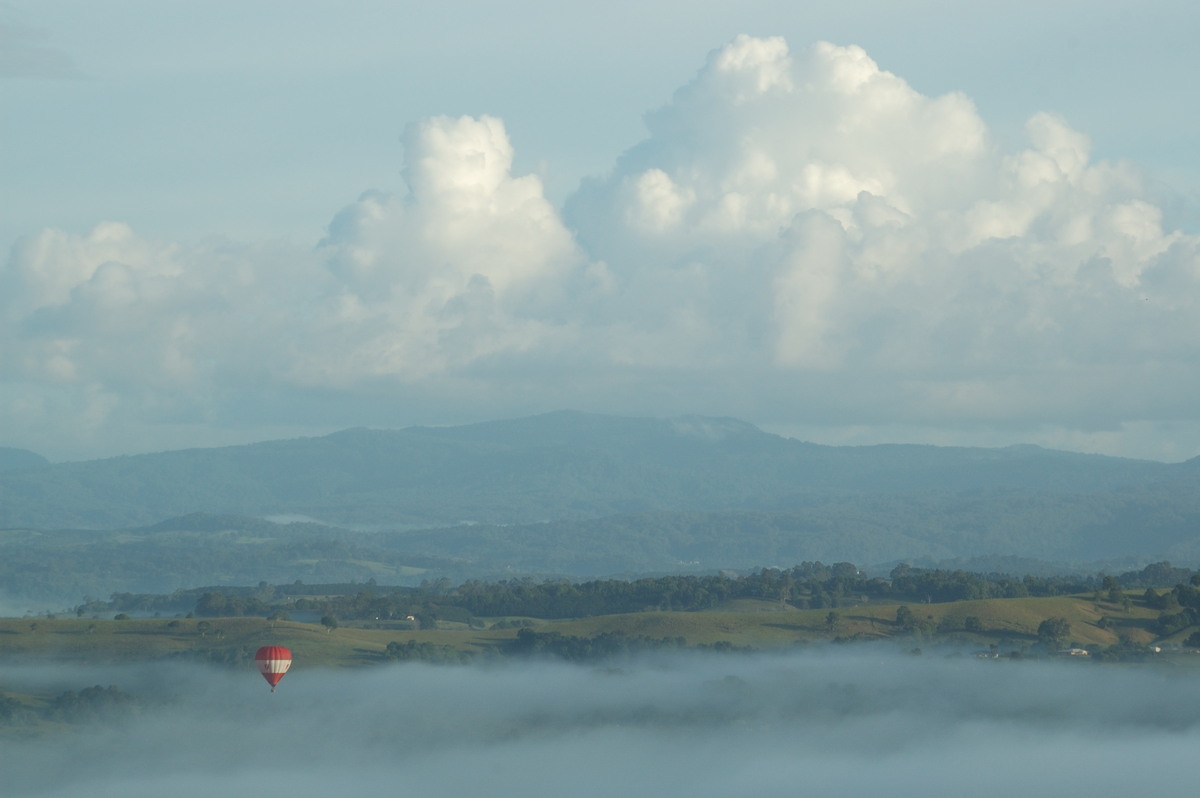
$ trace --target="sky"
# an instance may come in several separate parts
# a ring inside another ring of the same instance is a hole
[[[1171,462],[1200,456],[1200,109],[1191,99],[1200,80],[1200,11],[1182,2],[1024,2],[988,9],[955,2],[725,3],[581,3],[225,2],[0,2],[0,443],[66,460],[328,433],[339,428],[456,424],[568,409],[627,415],[736,417],[781,434],[832,445],[892,442],[1000,446],[1021,443]]]
[[[305,666],[300,654],[274,694],[251,666],[221,670],[162,662],[128,667],[7,666],[5,689],[50,694],[110,684],[142,701],[132,716],[106,718],[30,739],[8,738],[0,751],[7,796],[33,797],[285,794],[300,797],[379,792],[434,797],[486,794],[500,798],[529,795],[709,797],[793,794],[798,789],[826,796],[1052,795],[1070,798],[1099,795],[1187,794],[1194,784],[1200,691],[1193,676],[1171,668],[1107,667],[1078,662],[982,661],[927,652],[919,657],[853,643],[831,652],[749,656],[730,655],[624,662],[605,667],[529,663],[492,667],[406,665],[326,671]]]

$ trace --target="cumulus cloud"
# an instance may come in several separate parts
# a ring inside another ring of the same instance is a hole
[[[411,124],[404,136],[406,193],[368,191],[337,214],[314,251],[293,253],[271,245],[153,243],[116,221],[81,234],[46,229],[19,242],[0,271],[2,410],[37,429],[65,410],[83,431],[183,420],[229,422],[255,403],[267,417],[283,396],[324,396],[300,418],[327,426],[414,421],[378,408],[404,406],[426,422],[569,407],[642,413],[738,415],[773,426],[1023,428],[1082,442],[1091,431],[1197,424],[1200,254],[1195,237],[1170,229],[1134,166],[1093,159],[1086,135],[1049,111],[1028,119],[1024,145],[1002,151],[965,93],[925,96],[856,47],[820,43],[795,53],[783,39],[740,36],[711,54],[695,78],[646,119],[648,136],[621,156],[607,175],[585,181],[560,211],[547,200],[538,177],[513,173],[514,147],[501,120],[490,116],[428,119]]]
[[[296,366],[299,380],[350,383],[366,375],[393,377],[405,382],[437,377],[500,353],[537,349],[547,337],[566,332],[560,308],[564,289],[581,264],[582,256],[554,208],[545,198],[537,176],[512,176],[513,149],[500,119],[486,117],[436,118],[411,126],[404,137],[408,165],[405,174],[410,191],[404,198],[371,191],[337,215],[319,249],[338,282],[338,292],[324,304],[318,324],[349,344],[340,348],[313,347]]]
[[[189,246],[147,240],[122,223],[104,222],[83,235],[51,229],[23,238],[14,248],[0,278],[0,323],[5,331],[0,346],[0,407],[13,428],[43,435],[34,444],[57,437],[85,450],[93,440],[110,451],[121,438],[154,449],[154,430],[178,423],[202,425],[209,421],[222,394],[258,391],[276,380],[275,370],[287,358],[288,342],[311,306],[321,274],[314,257],[272,245],[250,246],[215,240]],[[202,435],[195,442],[217,442]]]
[[[535,177],[511,174],[513,151],[501,120],[486,117],[434,118],[411,126],[405,135],[407,195],[368,191],[334,218],[327,235],[311,253],[213,240],[189,245],[148,241],[124,224],[106,221],[83,235],[48,229],[20,240],[0,275],[0,318],[10,332],[10,346],[0,352],[6,379],[0,403],[35,430],[64,416],[77,440],[124,437],[126,425],[194,425],[263,421],[279,407],[324,403],[331,394],[361,408],[354,396],[383,394],[386,404],[399,392],[414,391],[436,406],[452,394],[482,395],[469,373],[497,358],[531,358],[564,350],[576,336],[575,321],[563,305],[575,282],[590,280],[583,256]],[[354,410],[342,410],[317,425],[355,425]],[[323,411],[309,408],[296,414],[309,423]]]
[[[895,421],[1052,419],[1060,423],[1111,424],[1135,415],[1189,417],[1198,377],[1189,341],[1196,338],[1197,241],[1164,225],[1133,167],[1091,160],[1088,138],[1051,113],[1036,114],[1027,124],[1027,146],[1014,153],[999,152],[970,101],[960,93],[928,98],[874,63],[861,48],[819,44],[797,58],[781,40],[741,37],[712,55],[696,79],[647,120],[651,136],[625,155],[607,178],[585,185],[568,206],[568,217],[592,256],[607,263],[628,296],[652,294],[662,272],[688,273],[692,287],[682,301],[702,304],[697,316],[727,325],[741,322],[760,327],[742,355],[762,358],[762,382],[782,407],[800,384],[819,379],[832,393],[829,404],[844,403],[865,384],[880,400],[849,399],[867,416]],[[1181,398],[1171,408],[1142,394],[1151,373],[1160,390]],[[729,297],[755,296],[731,319]],[[701,339],[692,355],[697,366],[712,352]]]
[[[897,654],[883,647],[853,647],[838,652],[677,658],[622,662],[603,670],[543,663],[487,668],[406,666],[337,672],[305,669],[300,659],[274,695],[250,668],[235,673],[160,664],[135,668],[6,668],[6,687],[50,692],[109,683],[144,700],[140,713],[30,740],[7,740],[0,754],[8,795],[90,796],[99,794],[204,796],[230,792],[282,792],[302,797],[379,790],[434,797],[480,793],[501,796],[536,794],[702,796],[757,795],[806,789],[830,796],[968,794],[984,796],[1049,793],[1069,797],[1136,792],[1151,784],[1165,791],[1185,790],[1193,781],[1191,754],[1199,739],[1200,695],[1187,675],[1070,663],[1007,662]]]

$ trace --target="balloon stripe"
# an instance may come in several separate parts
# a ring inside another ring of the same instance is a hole
[[[281,646],[262,646],[256,653],[255,658],[256,666],[265,679],[271,686],[273,692],[275,687],[289,669],[292,662],[292,656],[290,650]]]

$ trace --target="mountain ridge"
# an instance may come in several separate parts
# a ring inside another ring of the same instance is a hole
[[[461,427],[415,427],[399,430],[347,429],[323,436],[30,467],[0,474],[0,585],[31,596],[83,589],[100,596],[115,590],[170,590],[202,584],[309,581],[505,578],[527,575],[581,578],[795,565],[803,561],[848,562],[869,566],[900,561],[927,563],[1025,558],[1047,563],[1200,563],[1200,461],[1168,464],[1017,446],[998,449],[893,444],[835,448],[781,437],[735,419],[647,419],[565,412]]]
[[[149,523],[194,512],[258,515],[303,514],[347,525],[440,526],[467,521],[498,524],[601,517],[622,512],[769,509],[791,506],[814,496],[923,491],[956,492],[1013,488],[1055,492],[1085,492],[1135,487],[1175,479],[1189,480],[1200,468],[1028,447],[995,449],[892,444],[858,447],[826,446],[777,436],[737,419],[688,416],[673,419],[635,418],[561,411],[537,416],[452,427],[412,427],[396,430],[353,428],[317,437],[287,439],[235,446],[187,449],[0,471],[0,528],[117,527]]]

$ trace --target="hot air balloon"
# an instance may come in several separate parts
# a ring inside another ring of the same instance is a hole
[[[291,666],[292,656],[290,650],[284,647],[271,645],[259,648],[256,653],[255,661],[259,671],[271,686],[271,691],[274,692],[276,686]]]

